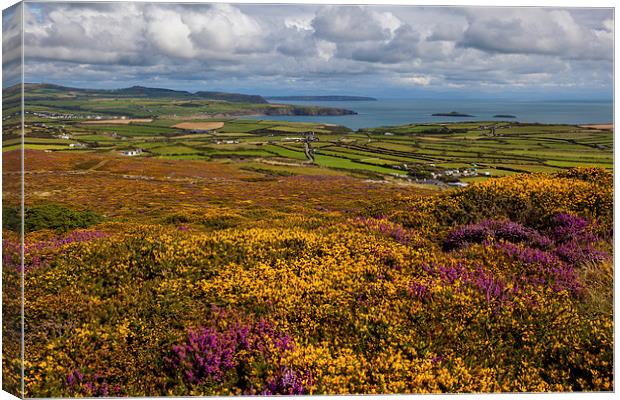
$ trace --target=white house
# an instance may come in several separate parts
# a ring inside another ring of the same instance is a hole
[[[138,156],[142,154],[142,150],[140,149],[134,149],[130,150],[122,151],[122,155],[129,156]]]

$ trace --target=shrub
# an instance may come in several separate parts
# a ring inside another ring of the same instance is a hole
[[[39,206],[27,207],[24,212],[24,228],[25,232],[31,232],[46,229],[50,229],[59,232],[65,232],[79,228],[86,228],[94,224],[101,222],[103,218],[97,214],[91,211],[75,211],[59,205],[48,204]]]
[[[2,221],[3,221],[2,225],[3,229],[6,229],[14,231],[19,232],[21,228],[21,224],[20,207],[3,207],[2,212]]]
[[[513,243],[519,243],[523,242],[536,247],[546,247],[552,244],[550,240],[537,232],[533,229],[525,227],[521,224],[510,221],[486,220],[480,223],[461,226],[450,231],[444,242],[444,250],[454,250],[475,243],[482,243],[487,240],[502,240]]]

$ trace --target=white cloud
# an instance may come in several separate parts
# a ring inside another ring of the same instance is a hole
[[[294,28],[298,30],[304,30],[313,31],[312,22],[314,18],[315,14],[306,14],[304,15],[297,15],[288,17],[284,19],[284,24],[286,28]]]
[[[192,33],[190,29],[184,22],[180,14],[172,10],[156,8],[150,8],[146,14],[146,35],[160,52],[166,56],[186,58],[191,58],[196,55],[196,51],[190,37]]]
[[[212,52],[234,53],[239,52],[251,52],[264,48],[262,41],[265,37],[266,31],[257,20],[250,16],[241,12],[238,8],[225,4],[215,4],[204,12],[192,13],[184,13],[183,20],[190,32],[193,42],[197,44],[201,50]]]
[[[417,86],[427,86],[431,83],[432,79],[430,76],[420,75],[416,75],[412,76],[404,76],[400,78],[399,77],[399,82],[410,85]]]
[[[324,40],[320,40],[317,42],[317,46],[318,56],[322,59],[328,61],[333,58],[336,52],[337,47],[335,43],[329,42]]]

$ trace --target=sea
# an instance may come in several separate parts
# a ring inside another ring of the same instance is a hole
[[[356,111],[358,115],[327,116],[248,116],[243,119],[264,119],[297,122],[313,122],[343,125],[352,129],[399,125],[414,123],[431,123],[465,121],[477,121],[508,120],[512,121],[557,124],[613,123],[613,101],[574,101],[570,100],[552,101],[511,101],[507,100],[435,99],[430,100],[414,99],[380,99],[376,101],[279,101],[278,103],[342,108]],[[435,113],[446,113],[453,111],[474,116],[472,117],[459,117],[431,116]],[[515,119],[493,118],[497,114],[515,115]]]

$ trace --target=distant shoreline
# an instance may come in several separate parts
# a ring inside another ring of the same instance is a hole
[[[326,96],[264,96],[264,98],[268,100],[287,101],[315,101],[319,102],[324,101],[378,101],[377,98],[361,96],[332,95]]]

